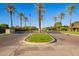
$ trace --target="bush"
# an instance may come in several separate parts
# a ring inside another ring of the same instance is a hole
[[[7,24],[0,24],[0,33],[5,33],[5,29],[9,28]]]
[[[30,27],[31,26],[22,27],[22,28],[18,26],[16,26],[15,29],[15,31],[30,31],[31,28],[31,32],[32,31],[39,29],[34,26]]]
[[[64,31],[68,31],[69,29],[69,27],[67,26],[62,26],[62,30]]]
[[[0,29],[0,34],[3,33],[5,33],[5,29],[1,28]]]
[[[9,28],[7,24],[0,24],[0,28],[7,29],[5,28]]]

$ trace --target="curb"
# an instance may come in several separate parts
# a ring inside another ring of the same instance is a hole
[[[42,43],[38,43],[30,42],[25,41],[25,40],[26,39],[32,34],[30,33],[29,35],[24,38],[24,40],[20,41],[23,43],[28,44],[48,44],[49,42]]]
[[[20,41],[20,43],[25,45],[26,43],[25,39],[29,37],[31,34],[29,34],[25,37],[24,38],[24,39]]]
[[[49,42],[41,43],[40,43],[28,42],[24,40],[26,39],[32,34],[30,34],[24,38],[23,42],[27,44],[45,44],[54,43],[58,41],[53,37],[53,38],[52,37],[49,33],[45,33],[48,34],[52,39],[53,39],[55,39]]]
[[[25,37],[24,40],[28,38],[31,34],[32,33],[28,34],[29,35]]]
[[[48,35],[53,39],[55,39],[49,43],[53,43],[57,42],[57,38],[56,40],[55,37],[54,37],[50,34],[48,32]],[[53,37],[54,38],[52,38],[52,37]]]

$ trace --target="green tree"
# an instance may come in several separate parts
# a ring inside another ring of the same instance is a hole
[[[56,30],[56,24],[55,26],[57,19],[57,17],[55,17],[52,19],[56,22],[54,24]]]
[[[62,27],[63,32],[64,31],[68,31],[69,30],[69,26],[65,25],[63,26]]]
[[[62,22],[56,22],[55,26],[56,24],[56,30],[59,31],[62,24],[60,23]]]
[[[33,25],[31,29],[34,30],[38,30],[38,28],[34,26]]]
[[[79,31],[79,21],[76,21],[71,24],[73,30],[75,30]]]
[[[61,27],[60,28],[60,32],[61,30],[62,24],[62,20],[64,17],[64,13],[60,13],[58,17],[60,18]]]
[[[10,27],[6,24],[0,24],[0,28],[4,28],[5,29]]]

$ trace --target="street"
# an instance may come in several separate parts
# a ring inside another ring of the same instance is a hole
[[[15,55],[13,56],[28,56],[26,55],[31,56],[73,56],[71,55],[76,56],[74,55],[78,56],[79,54],[79,36],[70,35],[61,33],[48,33],[51,35],[58,41],[54,43],[39,44],[32,44],[22,43],[21,45],[20,41],[23,40],[24,40],[24,39],[28,34],[29,33],[25,33],[23,34],[16,34],[10,35],[6,37],[1,37],[0,40],[0,55],[4,55],[2,56],[6,55],[7,57],[7,55],[11,56]]]
[[[29,33],[20,33],[22,34],[18,33],[20,34],[13,34],[6,36],[0,37],[0,55],[8,55],[17,48],[19,48],[17,47],[21,44],[19,42],[25,38]]]

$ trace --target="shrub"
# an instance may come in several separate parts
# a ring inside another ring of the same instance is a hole
[[[0,28],[5,28],[3,29],[9,28],[7,24],[0,24]]]
[[[0,33],[5,33],[5,29],[9,28],[7,24],[0,24]]]

